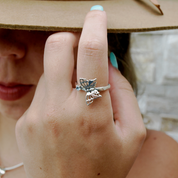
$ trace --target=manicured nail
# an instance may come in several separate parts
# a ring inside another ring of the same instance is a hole
[[[116,57],[114,53],[112,51],[110,54],[110,61],[113,66],[118,69],[118,65]]]
[[[104,10],[102,6],[100,5],[96,5],[92,7],[91,7],[90,11],[94,10],[98,10],[103,11]]]

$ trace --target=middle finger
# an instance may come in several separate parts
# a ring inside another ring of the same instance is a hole
[[[108,58],[107,31],[107,21],[106,12],[104,11],[95,10],[89,12],[86,17],[83,29],[79,43],[78,53],[77,70],[77,81],[79,82],[80,77],[81,78],[85,78],[88,80],[97,78],[97,83],[96,87],[102,86],[106,86],[108,83]]]

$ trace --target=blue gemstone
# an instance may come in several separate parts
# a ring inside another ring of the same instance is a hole
[[[80,89],[80,86],[77,85],[76,88],[79,92]]]

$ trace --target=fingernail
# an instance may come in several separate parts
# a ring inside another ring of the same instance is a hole
[[[116,57],[114,53],[112,51],[110,54],[110,61],[113,66],[118,69],[118,65]]]
[[[91,7],[90,11],[94,10],[98,10],[103,11],[104,10],[102,6],[100,5],[96,5],[92,7]]]

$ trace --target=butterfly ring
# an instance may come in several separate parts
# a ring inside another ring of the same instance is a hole
[[[81,78],[79,79],[80,85],[81,86],[77,85],[76,84],[76,88],[79,92],[79,90],[83,90],[83,91],[87,92],[86,95],[85,100],[86,98],[86,104],[89,106],[92,102],[93,104],[93,100],[97,98],[102,97],[102,95],[100,95],[99,91],[104,91],[110,88],[110,84],[106,85],[108,86],[100,87],[96,87],[97,79],[98,78],[86,80],[85,78]]]

